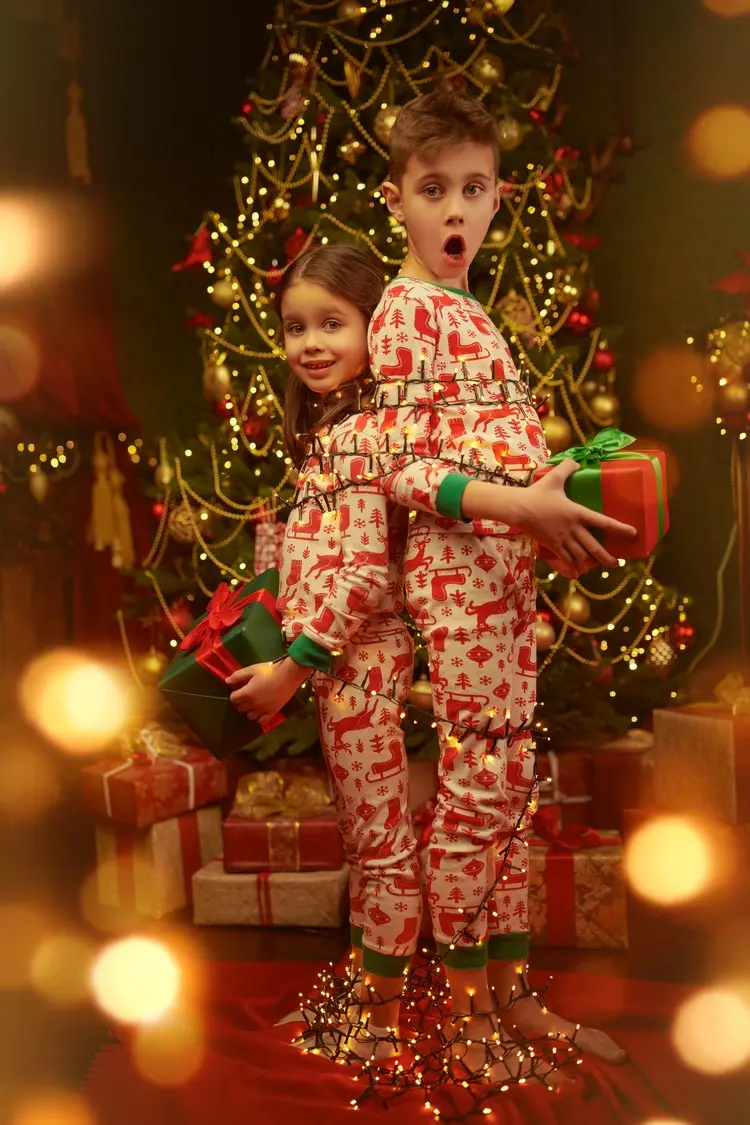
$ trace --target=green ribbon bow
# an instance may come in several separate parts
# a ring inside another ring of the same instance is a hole
[[[618,452],[634,442],[635,438],[614,427],[609,427],[602,430],[590,439],[583,445],[572,447],[555,455],[548,460],[548,465],[556,465],[567,459],[572,459],[584,466],[595,466],[599,461],[611,459]]]

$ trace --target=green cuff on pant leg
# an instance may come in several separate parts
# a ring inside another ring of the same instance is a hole
[[[490,936],[488,943],[488,955],[490,960],[501,961],[519,961],[528,959],[529,949],[529,932],[517,932]]]
[[[476,969],[485,967],[488,960],[488,943],[484,942],[470,945],[456,945],[452,946],[436,941],[436,946],[443,962],[448,968],[465,969]]]
[[[353,948],[361,949],[363,946],[363,929],[360,927],[352,923],[350,926],[350,941]]]
[[[375,974],[379,976],[396,978],[403,975],[410,964],[411,956],[399,956],[386,954],[373,950],[368,947],[363,947],[363,958],[362,962],[363,972]]]

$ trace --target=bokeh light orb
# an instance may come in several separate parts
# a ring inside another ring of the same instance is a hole
[[[674,432],[692,431],[713,420],[714,408],[711,392],[705,389],[700,393],[696,393],[696,386],[705,382],[704,362],[698,352],[688,346],[657,349],[641,360],[636,367],[633,396],[639,411],[646,422],[661,429]]]
[[[663,815],[655,818],[640,826],[633,834],[626,846],[624,862],[626,876],[634,893],[645,900],[668,906],[686,902],[701,894],[709,887],[717,869],[712,839],[707,830],[689,818],[677,815]]]
[[[131,1044],[134,1063],[141,1076],[153,1084],[164,1087],[174,1087],[182,1085],[193,1077],[201,1068],[205,1054],[205,1038],[200,1020],[196,1014],[183,1010],[178,1010],[156,1024],[138,1027]]]
[[[0,988],[14,989],[27,987],[31,981],[32,960],[36,951],[45,938],[50,935],[52,923],[40,906],[29,902],[7,902],[0,904],[0,949],[3,953],[0,957]]]
[[[739,17],[750,14],[750,0],[703,0],[703,5],[712,13],[727,18]]]
[[[132,686],[123,672],[71,650],[53,650],[34,660],[23,673],[19,689],[22,706],[29,720],[51,741],[66,751],[85,754],[102,749],[114,739],[132,717],[134,699]]]
[[[107,1014],[123,1023],[146,1024],[158,1021],[174,1006],[179,995],[181,983],[181,971],[176,959],[161,942],[141,937],[131,937],[119,940],[107,946],[96,958],[91,971],[91,985],[96,1001]]]
[[[0,325],[0,403],[11,403],[23,399],[34,387],[38,379],[40,367],[40,357],[37,347],[26,333],[15,327],[6,325]],[[4,245],[0,235],[0,246]]]
[[[685,1064],[704,1074],[718,1075],[728,1073],[741,1067],[750,1061],[750,1005],[737,994],[726,988],[706,988],[695,993],[684,1002],[677,1012],[672,1029],[672,1038],[676,1051]]]
[[[60,1090],[41,1090],[31,1095],[17,1106],[10,1119],[10,1125],[97,1125],[97,1119],[84,1097],[80,1095]]]
[[[719,180],[731,179],[750,171],[750,109],[741,105],[720,105],[708,109],[695,120],[688,131],[686,141],[687,157],[693,168],[707,178]]]
[[[30,974],[32,983],[36,991],[49,1001],[60,1006],[74,1005],[85,1001],[89,994],[89,978],[95,950],[93,944],[83,936],[72,932],[61,932],[44,939],[38,946],[31,961]]]

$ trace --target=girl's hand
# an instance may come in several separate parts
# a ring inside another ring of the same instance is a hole
[[[236,671],[227,678],[226,684],[237,688],[230,696],[231,703],[249,718],[264,724],[281,710],[311,673],[312,669],[298,664],[289,656],[276,663],[256,664]]]
[[[555,566],[565,577],[574,578],[597,566],[616,567],[617,561],[589,531],[590,526],[631,538],[637,534],[635,528],[571,501],[565,493],[565,480],[578,469],[576,463],[568,459],[556,466],[545,476],[525,489],[519,489],[513,499],[519,508],[512,522],[520,526],[555,557]]]

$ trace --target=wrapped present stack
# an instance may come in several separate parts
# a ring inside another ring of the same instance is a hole
[[[225,767],[206,751],[190,744],[177,735],[151,722],[125,736],[119,753],[87,767],[82,772],[83,804],[95,817],[98,899],[103,905],[159,918],[192,904],[192,876],[209,860],[221,852],[221,802],[227,792]]]
[[[254,549],[254,572],[256,577],[269,569],[280,569],[282,555],[285,527],[283,523],[273,520],[256,522]]]
[[[325,777],[321,774],[260,771],[239,779],[232,809],[222,826],[223,854],[197,871],[193,878],[194,921],[198,924],[217,925],[339,927],[346,917],[348,874],[336,818]]]
[[[738,674],[729,674],[717,685],[713,701],[654,711],[653,778],[650,804],[627,811],[624,826],[626,838],[651,818],[676,813],[693,817],[721,844],[720,853],[734,859],[739,876],[733,885],[724,885],[718,876],[705,896],[677,908],[665,908],[628,896],[629,927],[633,936],[634,963],[643,973],[669,966],[668,961],[679,961],[687,970],[702,963],[709,933],[718,934],[724,929],[723,917],[731,929],[732,920],[747,907],[750,896],[750,885],[744,875],[750,835],[750,690]],[[660,963],[659,951],[669,950]]]

